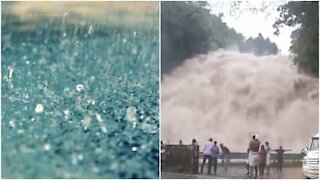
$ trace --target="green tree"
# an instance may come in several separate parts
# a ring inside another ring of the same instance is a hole
[[[264,39],[264,38],[260,32],[258,36],[259,37],[253,38],[251,37],[245,41],[240,43],[239,46],[239,51],[243,53],[243,52],[248,53],[252,53],[256,55],[256,56],[260,56],[273,54],[277,54],[279,50],[276,44],[271,42],[269,38]]]
[[[161,60],[162,73],[167,73],[182,63],[186,59],[198,54],[202,54],[214,50],[221,48],[225,48],[239,42],[243,39],[242,35],[238,34],[234,29],[230,29],[221,19],[222,15],[216,16],[210,13],[208,2],[190,2],[161,2],[161,41],[162,49],[161,47],[162,62]]]
[[[292,32],[291,36],[292,40],[290,50],[294,56],[294,61],[303,72],[310,74],[316,77],[320,76],[319,75],[319,27],[318,29],[319,21],[319,10],[318,1],[305,1],[301,2],[296,1],[290,2],[278,7],[278,11],[280,11],[280,16],[274,24],[274,28],[276,28],[275,34],[279,34],[280,30],[279,29],[285,25],[293,27],[297,28]]]

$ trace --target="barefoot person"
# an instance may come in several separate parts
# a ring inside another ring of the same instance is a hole
[[[264,171],[266,164],[267,152],[264,146],[265,145],[261,145],[261,146],[259,154],[260,158],[259,164],[259,168],[260,176],[263,176],[264,175]]]
[[[266,141],[265,144],[265,148],[267,153],[266,160],[266,175],[269,175],[270,169],[270,163],[271,153],[271,149],[268,141]]]
[[[220,146],[222,154],[221,153],[222,157],[221,156],[222,160],[223,165],[224,163],[225,170],[227,170],[227,167],[230,161],[230,152],[229,148],[228,148],[221,143]]]
[[[212,157],[211,153],[213,145],[212,141],[213,141],[211,137],[208,142],[205,144],[203,152],[204,156],[201,168],[201,173],[203,173],[203,168],[206,161],[208,158],[208,175],[212,174],[211,173],[211,169]]]
[[[250,177],[253,178],[257,178],[258,173],[259,157],[259,152],[260,142],[257,138],[257,136],[255,133],[252,137],[252,139],[249,144],[249,159],[250,173]],[[254,175],[253,173],[254,170]]]

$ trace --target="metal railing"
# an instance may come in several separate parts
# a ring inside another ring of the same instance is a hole
[[[194,173],[198,173],[199,165],[202,161],[203,157],[203,152],[199,152],[199,146],[187,145],[167,145],[162,147],[161,158],[161,167],[163,171],[183,172]],[[229,164],[233,164],[242,163],[246,162],[247,158],[247,153],[239,152],[231,152],[229,156],[230,160]],[[283,161],[286,162],[302,163],[303,154],[291,153],[287,153],[283,155]],[[274,164],[277,162],[277,154],[271,153],[271,163]],[[218,163],[221,163],[221,156],[218,161]]]

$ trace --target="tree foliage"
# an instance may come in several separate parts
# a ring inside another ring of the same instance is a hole
[[[221,16],[216,16],[211,14],[207,2],[162,2],[161,5],[162,14],[161,21],[161,25],[162,63],[162,73],[170,72],[174,68],[182,63],[183,60],[198,54],[206,53],[210,50],[215,50],[221,48],[225,48],[233,44],[236,44],[243,39],[242,35],[237,33],[234,29],[229,28],[221,19]]]
[[[258,55],[276,54],[278,50],[277,46],[268,39],[264,39],[261,35],[255,39],[251,38],[245,40],[242,34],[236,32],[233,28],[229,28],[222,20],[223,14],[215,15],[210,13],[208,2],[183,2],[161,2],[161,52],[161,64],[162,74],[170,72],[173,69],[178,66],[186,59],[198,54],[202,54],[222,48],[225,49],[234,48],[239,48],[241,52],[252,52]]]
[[[256,55],[257,56],[268,55],[273,54],[277,54],[279,50],[276,44],[271,42],[269,38],[264,39],[264,38],[260,32],[258,36],[259,37],[253,38],[251,37],[244,42],[239,44],[239,51],[243,53],[244,52],[252,53]]]
[[[301,70],[318,78],[319,72],[319,27],[318,29],[319,21],[319,10],[318,1],[293,1],[278,7],[278,11],[280,11],[280,16],[274,24],[274,28],[276,28],[275,34],[279,34],[280,30],[279,29],[285,25],[293,27],[298,27],[291,33],[292,43],[290,49],[294,56],[294,62],[298,65]]]

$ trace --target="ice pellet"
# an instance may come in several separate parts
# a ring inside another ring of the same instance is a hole
[[[99,123],[102,123],[102,118],[100,114],[96,113],[96,118]]]
[[[127,120],[131,121],[135,121],[136,119],[135,114],[136,116],[136,108],[134,107],[128,107],[126,115],[127,115]]]
[[[44,110],[44,106],[41,104],[37,104],[36,109],[35,107],[35,112],[38,113],[42,113]]]
[[[69,111],[68,109],[64,111],[64,115],[67,116],[71,115],[70,114],[70,109]]]
[[[106,133],[107,132],[107,128],[105,126],[101,126],[100,128],[102,132]]]
[[[15,124],[14,120],[10,120],[9,122],[9,126],[12,128],[15,128]]]
[[[136,152],[137,151],[137,147],[133,146],[135,147],[132,147],[132,151]]]
[[[82,124],[85,128],[86,130],[89,125],[90,127],[91,119],[89,116],[85,116],[83,120],[81,120]]]
[[[13,75],[13,69],[14,71],[13,67],[9,66],[8,69],[8,79],[11,80]]]
[[[49,151],[51,149],[51,145],[49,143],[45,143],[47,144],[44,144],[44,149],[45,151]]]
[[[82,84],[77,84],[76,86],[76,90],[79,92],[83,91],[84,89],[84,85]]]

